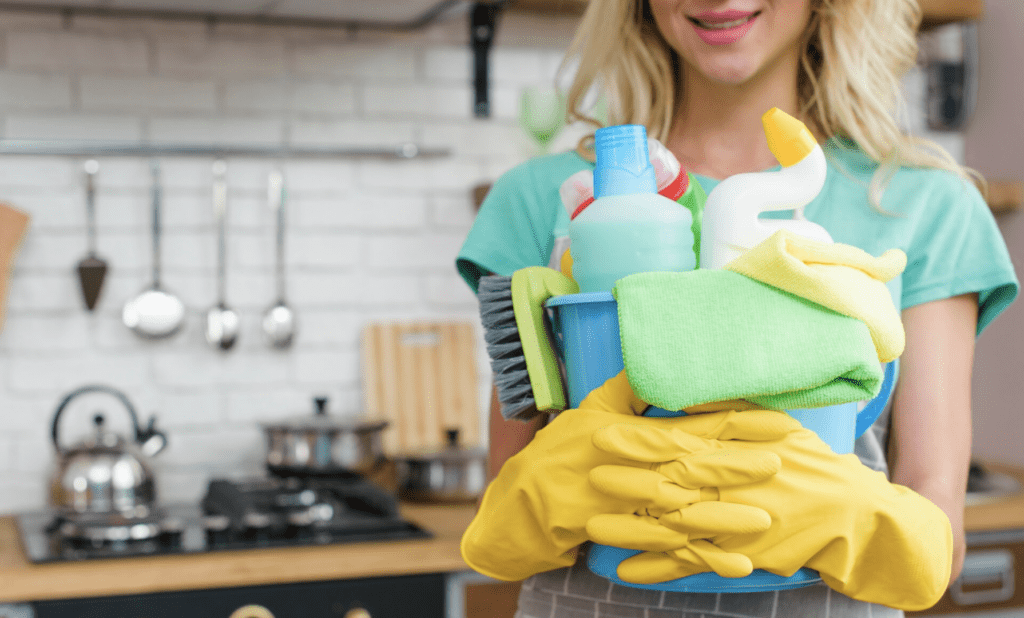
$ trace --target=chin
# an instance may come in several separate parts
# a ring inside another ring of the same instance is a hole
[[[706,62],[694,68],[707,79],[717,83],[729,85],[740,85],[752,78],[757,71],[757,67],[755,63],[739,61],[740,62]]]

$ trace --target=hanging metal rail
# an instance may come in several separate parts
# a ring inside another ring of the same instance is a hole
[[[425,148],[413,143],[405,143],[390,147],[313,147],[240,145],[157,144],[46,140],[0,140],[0,155],[86,157],[193,157],[216,158],[262,158],[339,159],[370,158],[388,160],[404,160],[447,157],[452,153],[446,148]]]
[[[405,21],[386,21],[323,17],[307,17],[282,14],[217,12],[215,4],[211,2],[208,10],[140,8],[109,6],[105,4],[97,6],[70,3],[65,0],[43,0],[30,3],[0,0],[0,9],[8,11],[60,12],[67,21],[78,15],[97,17],[162,19],[167,20],[202,20],[211,24],[224,23],[243,23],[291,27],[362,30],[377,30],[406,32],[418,30],[434,23],[447,13],[467,4],[470,0],[440,0],[419,14]]]

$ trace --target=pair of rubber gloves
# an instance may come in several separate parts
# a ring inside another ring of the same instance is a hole
[[[677,418],[638,417],[646,408],[621,373],[590,394],[578,408],[562,412],[519,453],[508,460],[485,493],[479,511],[462,538],[462,556],[472,568],[494,578],[512,581],[574,563],[579,545],[587,540],[644,552],[621,562],[617,574],[624,582],[657,583],[711,570],[725,577],[741,577],[758,568],[788,577],[804,566],[816,569],[831,588],[852,598],[908,610],[924,609],[936,603],[946,588],[951,567],[952,539],[949,521],[938,507],[909,489],[889,483],[883,474],[868,469],[853,455],[836,455],[827,445],[784,412],[751,409],[742,402],[727,402],[728,411],[707,404],[700,412]]]

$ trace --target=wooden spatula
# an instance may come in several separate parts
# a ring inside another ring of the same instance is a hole
[[[29,215],[7,204],[0,202],[0,326],[2,326],[3,318],[5,311],[8,285],[16,254],[21,244],[30,220]]]

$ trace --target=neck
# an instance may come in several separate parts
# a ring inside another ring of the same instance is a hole
[[[793,57],[790,62],[780,62],[740,84],[725,84],[707,79],[697,71],[684,66],[683,96],[678,103],[667,145],[688,171],[720,179],[739,173],[760,171],[778,164],[767,145],[760,117],[772,107],[777,107],[800,119],[795,85],[797,81],[797,62]]]

